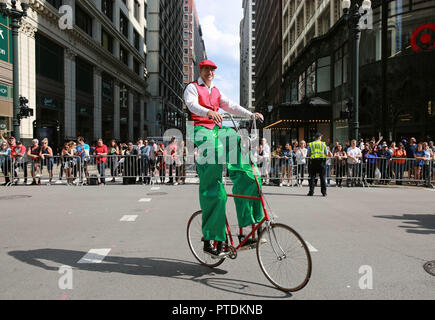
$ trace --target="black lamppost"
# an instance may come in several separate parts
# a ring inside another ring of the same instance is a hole
[[[0,13],[5,17],[11,17],[11,29],[13,40],[13,121],[14,137],[16,138],[16,142],[20,140],[20,120],[22,116],[20,110],[19,85],[18,58],[18,37],[19,23],[23,17],[27,16],[27,10],[29,6],[28,4],[29,0],[21,0],[21,6],[22,10],[17,9],[16,0],[11,0],[11,8],[7,8],[7,0],[0,0]]]
[[[360,34],[361,30],[359,25],[361,17],[365,15],[369,9],[371,9],[371,0],[363,0],[361,7],[364,11],[360,13],[360,8],[356,0],[352,6],[352,0],[343,0],[342,5],[345,18],[348,21],[352,36],[353,44],[353,48],[352,53],[353,57],[352,70],[352,108],[353,120],[352,124],[353,130],[353,138],[358,140],[359,136],[359,50]]]

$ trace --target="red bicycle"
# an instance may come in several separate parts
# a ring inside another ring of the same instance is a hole
[[[202,211],[195,212],[190,218],[187,225],[187,238],[188,244],[194,256],[201,264],[212,268],[221,265],[227,257],[231,259],[236,259],[240,250],[256,248],[256,253],[258,262],[262,271],[266,277],[274,286],[283,291],[288,292],[294,292],[299,290],[306,286],[310,278],[312,269],[312,263],[310,253],[308,247],[302,237],[293,228],[281,223],[276,223],[269,213],[265,206],[267,202],[260,187],[254,164],[251,157],[249,157],[251,166],[254,173],[259,196],[248,196],[231,194],[227,194],[228,197],[240,198],[261,201],[263,208],[264,217],[262,221],[253,227],[251,232],[236,246],[234,242],[233,237],[227,217],[226,218],[227,240],[223,243],[224,256],[219,258],[215,258],[203,252],[202,217]],[[258,236],[257,242],[250,246],[243,246],[250,237],[255,238],[256,231],[262,226],[264,226]],[[232,117],[235,128],[240,132]],[[256,128],[254,119],[253,124],[254,132]],[[257,138],[251,136],[251,141]]]

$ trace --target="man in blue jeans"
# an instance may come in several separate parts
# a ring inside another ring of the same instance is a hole
[[[94,154],[96,156],[97,168],[100,175],[100,182],[99,186],[104,186],[105,184],[105,163],[107,159],[107,155],[108,151],[107,147],[103,142],[101,138],[97,140],[97,146],[95,147]]]

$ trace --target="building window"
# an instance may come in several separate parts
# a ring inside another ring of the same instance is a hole
[[[76,15],[75,14],[76,25],[89,35],[92,36],[92,20],[91,16],[86,13],[80,6],[76,5],[75,7],[75,11]]]
[[[306,95],[307,97],[311,97],[315,94],[316,78],[316,73],[315,62],[313,63],[308,68],[306,74]]]
[[[133,66],[134,72],[139,75],[140,75],[140,64],[138,60],[137,59],[133,59]]]
[[[139,21],[139,15],[140,5],[137,0],[134,0],[134,16],[137,21]]]
[[[334,87],[336,87],[340,86],[343,82],[343,76],[342,74],[343,70],[343,66],[342,68],[343,62],[342,50],[341,48],[337,50],[334,55]]]
[[[102,81],[102,95],[103,101],[108,102],[113,102],[113,82],[109,80],[103,78]]]
[[[93,93],[93,69],[92,65],[88,63],[84,60],[79,58],[76,58],[76,89],[87,93],[92,95]]]
[[[291,81],[290,99],[291,102],[296,102],[298,99],[298,83],[297,79],[293,79],[295,80]]]
[[[346,43],[345,45],[336,51],[334,55],[334,87],[337,87],[347,82],[348,59],[348,48]]]
[[[134,31],[134,44],[135,48],[139,51],[140,45],[140,37],[139,33],[135,30]]]
[[[128,19],[121,11],[120,14],[120,31],[128,40],[128,23],[129,25]]]
[[[188,40],[184,40],[184,42],[183,40],[184,46],[188,46]]]
[[[108,51],[113,54],[113,37],[108,34],[105,29],[102,29],[101,38],[102,47]]]
[[[188,15],[184,15],[184,19],[185,21],[189,20],[189,16]]]
[[[189,61],[190,60],[186,57],[184,57],[184,63],[188,63]]]
[[[305,90],[305,72],[303,72],[300,76],[299,74],[298,85],[298,100],[301,101],[305,96],[306,91]]]
[[[113,18],[113,0],[102,0],[102,11],[112,22]]]
[[[120,46],[120,59],[124,64],[128,66],[128,51],[122,46]]]
[[[331,60],[330,56],[329,56],[318,59],[317,64],[317,92],[323,92],[331,90]]]
[[[48,39],[42,36],[38,33],[36,33],[35,42],[36,74],[40,75],[58,82],[63,83],[64,81],[64,49]]]

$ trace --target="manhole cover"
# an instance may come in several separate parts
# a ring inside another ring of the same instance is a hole
[[[428,262],[423,266],[426,272],[427,272],[433,276],[435,276],[435,261],[430,261]]]
[[[25,198],[29,198],[32,196],[28,195],[12,195],[8,196],[0,196],[0,200],[12,200]]]
[[[147,195],[166,195],[169,193],[163,192],[149,192],[151,193],[147,193]]]

